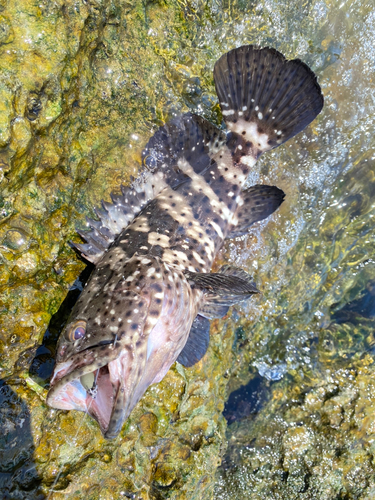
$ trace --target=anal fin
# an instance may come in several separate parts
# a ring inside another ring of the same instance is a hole
[[[192,324],[188,339],[183,349],[178,356],[177,361],[186,367],[190,367],[197,363],[205,354],[208,348],[209,342],[209,337],[210,323],[208,319],[201,316],[197,315]]]
[[[246,190],[242,193],[244,204],[238,208],[236,215],[238,220],[237,224],[232,226],[228,234],[227,238],[231,238],[241,236],[246,233],[252,224],[268,217],[280,206],[283,201],[285,196],[283,191],[274,186],[262,185],[255,185]]]

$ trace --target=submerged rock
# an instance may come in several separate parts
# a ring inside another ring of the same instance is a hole
[[[361,360],[348,362],[340,368],[333,366],[313,385],[299,381],[286,380],[276,383],[272,388],[270,400],[255,417],[243,419],[228,428],[229,448],[220,470],[219,480],[216,486],[214,498],[218,500],[226,498],[240,499],[250,497],[254,499],[287,499],[292,498],[329,500],[334,498],[369,499],[373,497],[375,490],[373,454],[375,426],[374,360],[372,356],[366,354]]]

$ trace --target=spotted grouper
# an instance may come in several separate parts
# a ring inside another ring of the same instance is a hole
[[[261,154],[280,145],[304,129],[320,112],[323,106],[323,97],[315,75],[306,64],[297,59],[289,61],[275,49],[249,46],[234,49],[221,57],[214,66],[214,80],[227,132],[220,130],[200,116],[187,113],[162,126],[149,141],[142,154],[144,174],[129,187],[121,186],[121,194],[112,196],[112,203],[103,202],[97,220],[88,219],[89,231],[79,233],[87,243],[75,245],[83,257],[95,264],[95,268],[72,312],[58,343],[56,363],[47,400],[50,407],[67,410],[74,409],[89,413],[97,421],[104,436],[111,439],[118,435],[125,420],[150,385],[160,382],[175,361],[189,368],[205,356],[209,341],[210,319],[223,317],[231,305],[247,299],[258,291],[247,271],[227,265],[218,272],[210,273],[214,259],[224,240],[245,234],[251,225],[270,216],[283,202],[284,193],[275,186],[259,185],[244,189],[249,172]]]

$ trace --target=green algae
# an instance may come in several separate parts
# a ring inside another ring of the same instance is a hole
[[[371,63],[371,5],[347,2],[339,11],[335,2],[206,2],[40,1],[0,0],[0,375],[6,382],[0,422],[6,431],[0,449],[14,443],[15,454],[0,462],[5,498],[64,498],[212,499],[216,471],[227,446],[226,425],[222,414],[226,393],[246,384],[258,369],[267,377],[284,377],[269,388],[262,411],[228,427],[229,447],[225,463],[233,462],[233,469],[222,467],[215,494],[219,499],[243,496],[278,498],[370,498],[373,486],[372,358],[362,354],[373,346],[373,320],[351,312],[350,321],[336,321],[335,316],[360,297],[374,275],[373,187],[374,183],[372,124],[374,111],[369,86],[374,84]],[[220,125],[221,119],[212,83],[212,65],[223,52],[244,43],[272,44],[289,57],[301,57],[317,71],[327,100],[324,112],[312,126],[289,144],[264,158],[255,169],[251,180],[277,185],[287,193],[287,202],[267,226],[229,244],[221,257],[251,269],[264,294],[225,320],[213,322],[211,343],[205,360],[188,371],[176,363],[161,383],[149,389],[114,442],[104,441],[95,423],[81,413],[53,411],[45,406],[45,379],[27,374],[37,346],[71,286],[84,267],[67,244],[85,224],[84,215],[93,216],[93,207],[138,172],[142,147],[158,126],[176,113],[192,110]]]

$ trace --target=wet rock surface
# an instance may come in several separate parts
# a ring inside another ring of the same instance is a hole
[[[109,498],[160,499],[259,498],[370,498],[374,495],[373,422],[374,269],[374,214],[373,57],[375,21],[372,9],[365,1],[339,7],[326,1],[300,2],[206,2],[38,1],[0,0],[0,379],[0,423],[1,427],[0,488],[5,499]],[[212,322],[210,351],[192,370],[175,364],[161,383],[149,389],[114,442],[104,441],[95,423],[83,414],[51,410],[44,405],[57,337],[88,273],[67,242],[79,240],[74,228],[85,228],[85,215],[93,216],[93,207],[139,171],[141,149],[158,126],[176,114],[190,109],[220,125],[221,120],[212,82],[212,65],[223,52],[247,42],[275,46],[289,58],[300,57],[316,71],[325,95],[326,106],[316,122],[288,144],[264,157],[253,170],[249,182],[278,185],[288,197],[272,220],[255,226],[247,236],[228,243],[220,258],[250,270],[263,294],[251,303],[238,308],[224,320]],[[215,480],[215,473],[225,453],[225,458]]]
[[[220,477],[215,489],[214,498],[257,498],[287,499],[291,498],[312,499],[332,499],[336,498],[365,499],[373,498],[375,492],[373,455],[375,422],[374,401],[375,403],[373,356],[366,355],[359,361],[347,363],[339,369],[327,369],[313,388],[310,384],[288,380],[274,384],[270,400],[255,417],[240,420],[229,428],[229,447],[220,470]]]

